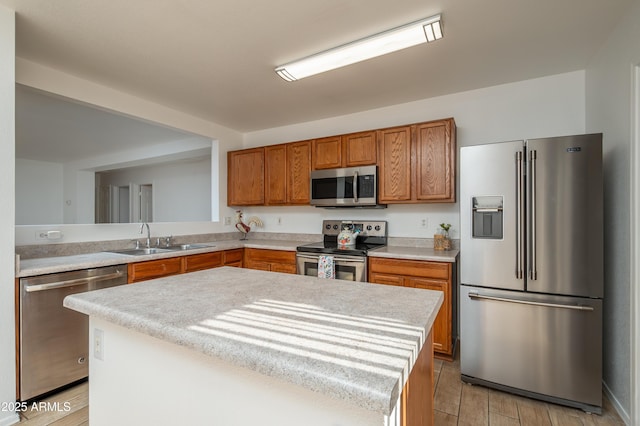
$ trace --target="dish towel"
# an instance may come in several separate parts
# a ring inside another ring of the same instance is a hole
[[[320,255],[318,261],[318,277],[322,278],[335,279],[335,272],[334,257],[327,255]]]

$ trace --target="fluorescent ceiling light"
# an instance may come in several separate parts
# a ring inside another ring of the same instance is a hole
[[[431,42],[442,38],[441,15],[437,15],[414,22],[353,42],[278,67],[274,70],[279,76],[288,81],[292,81],[355,63],[420,44],[426,42]]]

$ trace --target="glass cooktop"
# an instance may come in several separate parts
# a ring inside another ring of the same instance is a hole
[[[296,247],[298,252],[302,252],[322,254],[326,254],[362,256],[366,256],[369,251],[379,248],[384,247],[384,244],[373,244],[357,242],[355,246],[341,246],[337,244],[337,241],[323,241]]]

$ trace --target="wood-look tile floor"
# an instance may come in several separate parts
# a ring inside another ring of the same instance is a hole
[[[464,384],[460,378],[459,358],[452,362],[434,360],[434,380],[435,392],[434,401],[436,426],[459,425],[478,426],[482,425],[499,426],[521,425],[526,426],[581,426],[625,426],[607,399],[603,398],[603,415],[591,415],[579,410],[525,398],[479,386]],[[89,426],[88,381],[54,395],[44,400],[46,402],[63,404],[68,401],[70,407],[68,411],[29,410],[21,414],[21,426]]]
[[[451,362],[439,360],[434,360],[434,379],[435,393],[434,397],[435,419],[435,426],[461,425],[478,426],[484,425],[495,426],[510,426],[514,425],[531,426],[605,426],[624,426],[624,423],[617,414],[608,399],[603,396],[603,415],[587,414],[580,410],[526,398],[476,385],[471,385],[463,383],[460,378],[459,356],[455,361]]]
[[[49,405],[28,404],[29,409],[20,413],[21,420],[17,425],[24,426],[89,426],[89,406],[88,381],[55,394],[41,401]]]

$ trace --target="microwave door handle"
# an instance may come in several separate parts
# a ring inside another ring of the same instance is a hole
[[[357,203],[358,201],[358,172],[356,171],[353,176],[353,188],[354,202]]]

